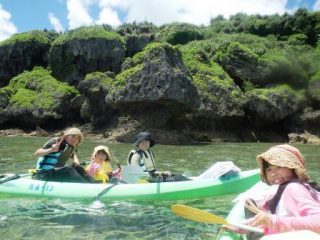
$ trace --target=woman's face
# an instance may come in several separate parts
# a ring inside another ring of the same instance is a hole
[[[149,149],[150,145],[150,141],[148,140],[142,140],[139,144],[138,146],[139,148],[144,150]]]
[[[266,177],[270,185],[276,184],[280,184],[282,183],[296,178],[296,176],[294,170],[287,167],[273,166],[275,165],[269,165],[265,170]]]
[[[80,136],[76,134],[70,134],[66,136],[65,139],[68,144],[74,147],[78,145],[80,141]]]

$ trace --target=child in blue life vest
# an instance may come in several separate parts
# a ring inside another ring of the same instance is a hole
[[[64,182],[90,182],[90,178],[86,177],[84,169],[80,165],[79,160],[76,154],[76,150],[79,145],[84,141],[84,137],[81,131],[77,128],[70,128],[65,130],[62,136],[51,139],[47,142],[40,148],[35,151],[34,155],[38,157],[38,160],[36,166],[37,171],[33,177],[39,180],[49,181]],[[72,165],[65,166],[66,162],[71,158],[72,160]]]
[[[100,146],[95,147],[92,155],[90,163],[85,169],[87,175],[91,177],[92,177],[95,182],[100,182],[102,181],[104,183],[109,181],[109,177],[111,177],[113,173],[112,168],[110,162],[110,152],[108,147],[100,145]]]

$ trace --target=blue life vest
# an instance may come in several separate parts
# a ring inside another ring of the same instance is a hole
[[[39,158],[36,165],[36,169],[46,170],[53,169],[54,169],[58,162],[58,158],[61,154],[61,152],[54,152],[47,155],[40,157]]]

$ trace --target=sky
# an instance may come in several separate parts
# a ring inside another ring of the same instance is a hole
[[[222,15],[226,18],[237,13],[258,14],[263,15],[293,13],[299,8],[305,8],[312,11],[320,10],[320,0],[0,0],[0,41],[4,40],[16,33],[20,33],[32,30],[54,30],[58,32],[64,32],[82,26],[87,26],[95,24],[108,24],[115,27],[123,23],[127,23],[147,21],[159,26],[166,23],[175,22],[183,22],[192,23],[198,25],[202,24],[208,25],[211,18]]]

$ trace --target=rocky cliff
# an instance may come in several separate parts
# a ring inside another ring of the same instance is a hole
[[[103,26],[83,27],[59,35],[43,31],[18,34],[0,44],[0,128],[4,129],[13,127],[31,130],[37,127],[47,130],[57,130],[74,124],[79,125],[86,133],[100,133],[111,140],[129,142],[135,133],[142,130],[152,131],[162,143],[186,143],[198,141],[287,141],[289,132],[302,133],[306,130],[311,134],[319,135],[320,89],[320,53],[315,47],[299,42],[285,41],[272,37],[260,37],[250,34],[205,33],[211,28],[171,24],[158,28],[154,26],[148,29],[135,27],[129,32],[130,27],[114,30]]]

